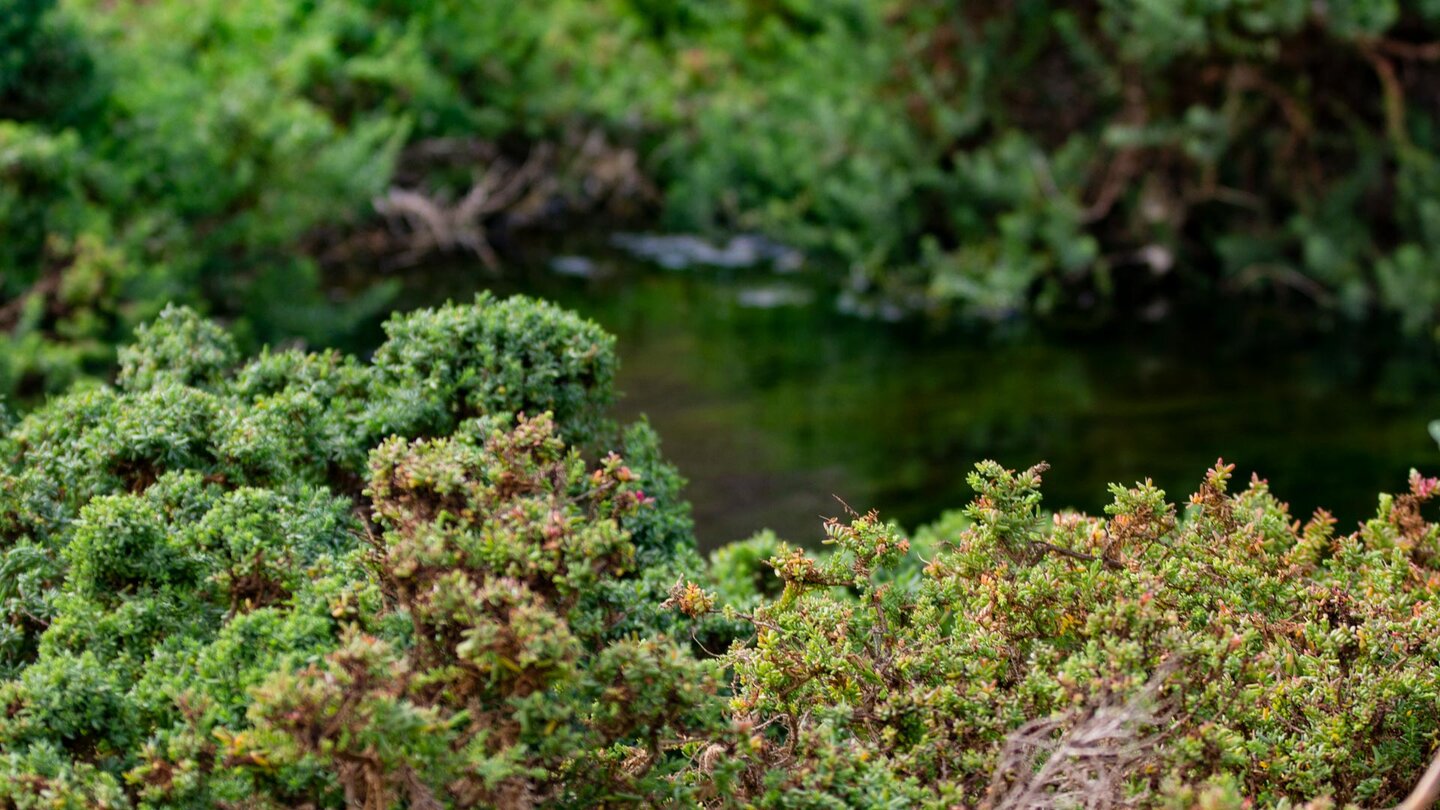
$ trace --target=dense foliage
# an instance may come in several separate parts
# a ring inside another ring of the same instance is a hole
[[[1183,519],[1153,486],[1116,487],[1107,519],[1039,511],[1040,467],[1017,473],[986,462],[969,477],[978,497],[967,510],[918,533],[913,543],[869,514],[826,526],[834,552],[818,560],[782,546],[770,561],[785,590],[750,614],[757,636],[724,656],[734,674],[733,716],[768,734],[747,750],[745,784],[758,804],[773,806],[953,806],[1036,807],[1130,801],[1141,805],[1237,807],[1324,796],[1340,804],[1383,805],[1404,797],[1440,741],[1440,648],[1433,637],[1440,584],[1440,530],[1419,515],[1440,484],[1415,475],[1406,495],[1382,497],[1379,514],[1352,535],[1340,535],[1323,511],[1301,527],[1258,479],[1242,492],[1227,493],[1230,466],[1219,465],[1207,475]],[[697,587],[687,603],[697,616],[714,607]],[[732,562],[715,573],[746,582]]]
[[[678,478],[644,424],[621,430],[605,419],[615,361],[610,339],[594,326],[543,303],[487,299],[393,318],[373,362],[290,349],[242,360],[231,335],[186,309],[168,308],[124,350],[117,386],[83,385],[5,426],[0,455],[0,807],[501,807],[639,805],[792,807],[1052,806],[1061,801],[1226,808],[1293,800],[1374,806],[1404,795],[1440,743],[1440,528],[1422,515],[1440,484],[1415,473],[1405,494],[1381,497],[1378,516],[1347,536],[1322,512],[1302,526],[1259,480],[1232,494],[1227,465],[1210,470],[1182,515],[1153,486],[1117,487],[1105,519],[1040,509],[1040,467],[1018,473],[984,462],[971,477],[973,505],[909,537],[871,514],[825,524],[827,551],[815,557],[766,533],[699,560]]]
[[[764,230],[825,259],[862,300],[873,295],[932,310],[992,318],[1216,289],[1257,290],[1356,315],[1384,310],[1413,331],[1431,326],[1440,294],[1432,268],[1440,248],[1436,110],[1426,90],[1440,62],[1440,6],[1428,0],[1268,0],[943,3],[920,0],[459,3],[386,3],[369,0],[166,3],[6,0],[0,3],[0,265],[0,388],[34,396],[108,367],[115,343],[173,299],[234,318],[241,341],[334,338],[382,303],[385,285],[346,307],[327,306],[319,263],[371,264],[392,230],[406,231],[417,249],[468,248],[490,258],[488,228],[570,206],[646,198],[653,180],[672,228]]]
[[[465,780],[470,803],[567,791],[601,790],[616,773],[644,776],[624,759],[640,745],[715,716],[709,669],[664,636],[675,617],[661,608],[667,586],[699,566],[675,473],[659,460],[654,435],[642,424],[619,434],[603,420],[614,362],[612,340],[593,326],[544,304],[483,300],[392,320],[389,339],[371,366],[331,353],[267,352],[242,364],[230,336],[187,310],[168,309],[124,351],[119,386],[77,390],[20,419],[5,432],[0,490],[0,706],[0,806],[215,806],[260,792],[280,806],[333,805],[350,796],[380,808],[398,791]],[[388,746],[411,740],[422,749],[376,760],[371,734]],[[626,454],[587,464],[573,448],[609,445]],[[357,733],[352,751],[322,740]],[[595,761],[575,762],[578,750],[595,750]]]

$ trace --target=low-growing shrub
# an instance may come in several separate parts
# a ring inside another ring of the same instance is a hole
[[[683,635],[684,618],[661,607],[667,586],[701,571],[685,503],[647,425],[620,431],[605,419],[614,363],[612,339],[593,325],[541,302],[480,300],[395,318],[373,365],[329,353],[276,352],[242,362],[229,334],[185,309],[169,309],[124,350],[118,388],[76,389],[7,426],[0,453],[0,806],[279,806],[387,806],[396,797],[459,796],[466,803],[527,802],[640,790],[683,765],[672,744],[716,723],[715,665],[693,657]],[[580,455],[615,448],[594,465]]]
[[[605,418],[615,361],[610,339],[592,325],[543,303],[487,298],[394,318],[373,363],[329,353],[268,352],[244,361],[229,334],[185,309],[170,308],[125,348],[118,387],[82,386],[18,419],[5,416],[0,463],[0,807],[303,808],[665,806],[794,808],[935,807],[1386,805],[1408,792],[1440,743],[1440,528],[1424,515],[1440,483],[1413,473],[1407,493],[1381,497],[1377,516],[1347,535],[1322,511],[1302,525],[1259,479],[1232,493],[1229,465],[1211,469],[1182,514],[1151,484],[1116,488],[1105,518],[1041,509],[1040,467],[1017,473],[986,461],[970,476],[975,502],[910,536],[871,513],[825,523],[826,552],[809,553],[765,532],[699,560],[679,480],[644,423],[622,431]]]
[[[732,719],[756,735],[726,750],[744,763],[742,801],[765,807],[1140,805],[1234,807],[1318,799],[1371,806],[1393,803],[1407,793],[1440,743],[1440,607],[1440,528],[1420,515],[1440,483],[1414,474],[1407,494],[1382,497],[1378,516],[1346,536],[1323,511],[1301,526],[1258,478],[1237,494],[1228,492],[1230,465],[1216,464],[1181,517],[1154,486],[1116,487],[1107,518],[1040,511],[1040,467],[1017,473],[986,462],[970,478],[978,497],[964,514],[918,534],[928,556],[918,577],[905,575],[911,541],[872,514],[825,526],[832,552],[819,558],[784,547],[770,561],[785,590],[744,614],[754,636],[722,656],[733,672]],[[694,584],[675,601],[697,616],[719,608]]]

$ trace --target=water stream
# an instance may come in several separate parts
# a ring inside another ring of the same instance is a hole
[[[974,461],[989,457],[1013,467],[1047,460],[1046,505],[1098,510],[1110,501],[1105,484],[1150,477],[1182,503],[1217,456],[1237,463],[1237,478],[1262,474],[1298,518],[1326,506],[1348,527],[1374,511],[1377,491],[1402,489],[1411,466],[1440,473],[1440,454],[1425,425],[1440,414],[1440,368],[1429,345],[1406,344],[1356,328],[1296,329],[1260,311],[1199,321],[1179,317],[1099,334],[1004,330],[982,334],[848,316],[817,273],[780,252],[755,267],[719,258],[708,264],[638,258],[608,240],[593,239],[527,252],[497,276],[476,262],[448,261],[409,271],[399,308],[468,299],[479,289],[544,296],[591,318],[619,337],[621,417],[647,415],[663,437],[667,454],[687,477],[701,543],[709,548],[766,527],[797,543],[818,542],[821,518],[841,509],[835,497],[914,527],[970,500],[964,478]]]

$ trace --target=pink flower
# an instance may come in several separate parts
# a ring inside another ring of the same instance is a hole
[[[1418,471],[1412,470],[1410,477],[1410,485],[1412,493],[1419,498],[1423,500],[1432,497],[1440,486],[1440,479],[1432,477],[1428,478],[1421,476]]]

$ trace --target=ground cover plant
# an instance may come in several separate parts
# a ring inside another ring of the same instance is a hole
[[[0,12],[0,332],[0,388],[32,399],[109,368],[118,342],[174,299],[230,319],[244,347],[300,337],[324,346],[384,306],[380,270],[447,250],[467,250],[494,264],[494,234],[566,211],[643,209],[668,228],[763,231],[808,251],[858,295],[860,312],[880,298],[940,315],[988,319],[1147,304],[1156,296],[1258,292],[1311,310],[1384,316],[1414,333],[1431,329],[1436,309],[1436,110],[1425,90],[1435,77],[1438,6],[1426,0],[1057,3],[1044,0],[955,4],[922,0],[659,2],[552,0],[523,4],[338,2],[189,3],[4,0]],[[319,283],[324,265],[371,274],[344,308]]]
[[[484,298],[393,318],[373,361],[286,349],[243,358],[230,334],[186,309],[168,309],[124,347],[115,385],[85,384],[5,423],[0,459],[0,807],[552,807],[567,806],[930,807],[1390,805],[1407,794],[1440,744],[1440,528],[1425,516],[1440,484],[1417,473],[1358,530],[1345,534],[1322,512],[1301,524],[1259,479],[1237,487],[1224,463],[1207,472],[1183,512],[1152,486],[1118,487],[1104,518],[1043,510],[1040,467],[1018,472],[982,462],[969,478],[977,497],[967,509],[908,535],[872,513],[828,521],[821,553],[790,546],[769,532],[699,559],[677,477],[645,424],[622,428],[606,419],[615,365],[612,340],[594,325],[541,302]]]

